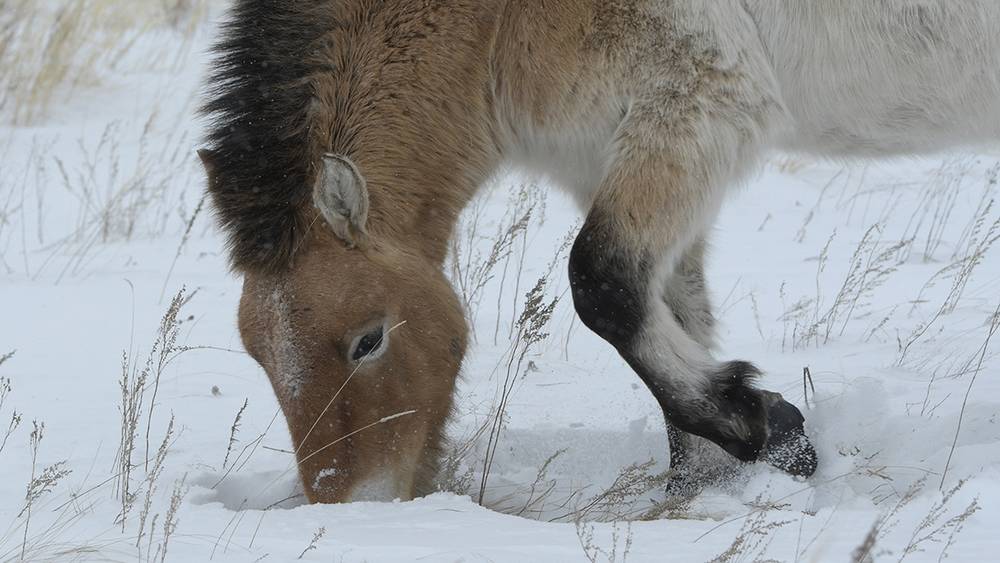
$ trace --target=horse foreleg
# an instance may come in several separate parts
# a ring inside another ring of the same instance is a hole
[[[679,293],[663,290],[680,271],[684,256],[694,247],[716,214],[726,187],[742,178],[757,158],[752,129],[763,126],[750,115],[704,111],[685,116],[685,127],[672,126],[662,107],[651,107],[635,103],[620,127],[616,156],[608,171],[570,255],[570,275],[575,306],[583,323],[613,345],[646,384],[662,408],[669,425],[710,440],[741,461],[763,459],[792,474],[809,475],[816,469],[815,453],[804,436],[802,414],[778,395],[753,386],[759,370],[747,361],[719,362],[713,358],[707,345],[710,325],[686,331],[681,322],[697,312],[693,309],[677,310]]]

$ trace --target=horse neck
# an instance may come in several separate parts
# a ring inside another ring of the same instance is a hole
[[[412,56],[421,61],[420,70],[404,76],[379,92],[373,111],[360,114],[354,117],[359,126],[352,128],[352,145],[359,148],[354,157],[366,179],[372,204],[368,226],[374,238],[390,239],[402,246],[417,250],[439,266],[444,262],[455,226],[461,213],[478,190],[497,169],[501,161],[497,139],[490,62],[501,2],[453,0],[448,10],[435,9],[451,18],[437,27],[439,33],[420,46],[420,53],[400,52],[397,56]]]

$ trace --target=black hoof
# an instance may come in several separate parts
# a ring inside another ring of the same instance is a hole
[[[768,409],[768,438],[759,459],[794,476],[810,477],[815,471],[818,464],[816,452],[804,432],[804,418],[798,408],[782,399],[778,399],[772,403]]]

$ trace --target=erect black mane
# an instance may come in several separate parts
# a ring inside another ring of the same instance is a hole
[[[311,77],[331,69],[317,55],[334,26],[332,0],[236,0],[215,49],[214,69],[210,76],[208,100],[201,110],[213,120],[208,134],[210,169],[209,191],[222,227],[227,230],[232,264],[239,270],[274,271],[287,267],[306,228],[302,211],[311,199],[315,133],[309,121],[310,107],[315,101]]]

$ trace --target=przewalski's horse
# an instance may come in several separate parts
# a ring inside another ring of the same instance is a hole
[[[482,183],[506,160],[542,170],[574,194],[588,215],[569,258],[572,293],[581,320],[618,350],[656,397],[671,428],[707,438],[742,461],[763,459],[795,475],[810,475],[817,465],[798,410],[779,396],[754,387],[759,371],[749,362],[721,362],[712,355],[712,319],[703,277],[704,240],[726,193],[752,173],[770,148],[791,148],[829,155],[864,156],[909,153],[1000,137],[1000,1],[974,0],[237,0],[219,45],[207,113],[216,120],[203,153],[215,207],[229,236],[232,264],[246,277],[238,322],[246,348],[267,371],[289,424],[308,500],[332,503],[361,498],[407,498],[428,491],[468,332],[458,300],[441,270],[457,216]]]

